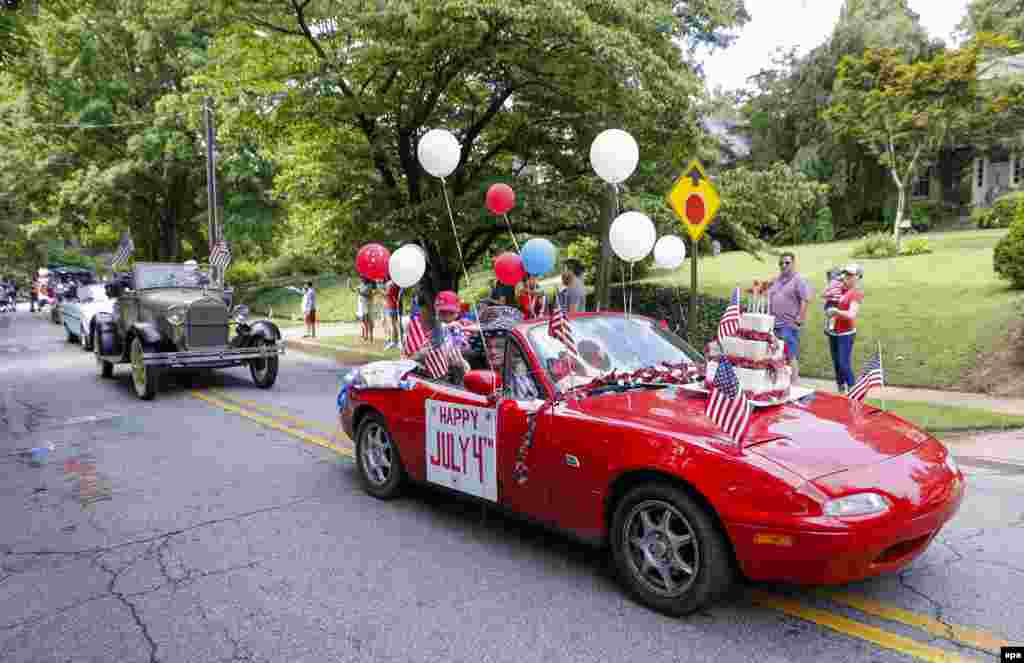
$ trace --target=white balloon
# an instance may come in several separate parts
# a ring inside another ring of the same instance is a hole
[[[658,267],[664,269],[674,269],[680,266],[686,258],[686,246],[682,239],[674,235],[667,235],[659,238],[653,249],[655,262]]]
[[[401,247],[392,254],[389,260],[389,271],[391,279],[401,288],[408,288],[419,282],[425,272],[426,266],[422,249],[412,244],[408,244]]]
[[[634,138],[627,132],[617,129],[610,129],[602,132],[596,137],[591,146],[590,153],[590,158],[593,169],[602,179],[613,184],[622,182],[632,175],[637,166],[639,157],[639,148]]]
[[[610,241],[613,251],[624,261],[633,263],[643,259],[651,252],[656,240],[656,231],[653,223],[650,218],[640,212],[630,211],[620,215],[613,221],[610,231]]]
[[[428,173],[436,177],[443,178],[449,176],[458,166],[461,154],[461,147],[453,134],[443,129],[434,129],[427,132],[420,140],[418,146],[418,157],[421,164]]]

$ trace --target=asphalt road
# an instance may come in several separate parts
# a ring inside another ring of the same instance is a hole
[[[745,584],[725,603],[686,619],[669,619],[630,602],[618,588],[605,554],[426,489],[389,504],[367,497],[358,485],[347,439],[334,438],[338,369],[328,361],[293,353],[284,357],[277,387],[265,392],[252,385],[246,369],[223,369],[187,388],[170,380],[153,402],[140,402],[131,391],[126,365],[117,367],[114,380],[103,380],[92,357],[69,343],[47,317],[21,311],[0,317],[0,662],[440,661],[825,661],[996,660],[999,644],[1024,642],[1024,466],[969,467],[967,503],[936,544],[904,573],[827,591]],[[25,452],[52,444],[44,464],[34,467]]]

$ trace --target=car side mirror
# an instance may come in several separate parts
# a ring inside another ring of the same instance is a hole
[[[496,393],[501,387],[501,379],[495,371],[483,369],[469,370],[465,375],[464,382],[466,389],[475,394],[486,397],[490,397]]]

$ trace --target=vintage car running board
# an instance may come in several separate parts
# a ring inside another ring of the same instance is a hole
[[[179,367],[208,364],[212,362],[251,360],[284,354],[286,347],[282,344],[272,346],[262,345],[246,348],[222,348],[210,350],[157,353],[144,353],[142,362],[147,366],[162,366]]]

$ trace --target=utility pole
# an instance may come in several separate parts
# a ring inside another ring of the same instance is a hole
[[[216,148],[215,129],[212,111],[212,99],[208,97],[204,100],[204,115],[206,135],[207,159],[208,228],[209,248],[212,255],[213,248],[221,238],[218,220],[218,200],[215,157]],[[211,279],[221,284],[223,275],[218,273],[220,270],[210,265]]]

